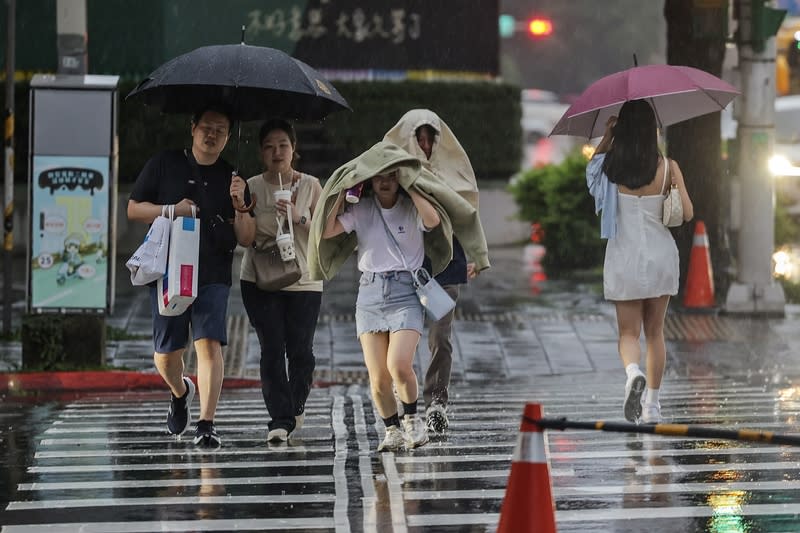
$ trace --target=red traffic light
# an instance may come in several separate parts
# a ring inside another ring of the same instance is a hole
[[[545,18],[532,18],[528,24],[528,33],[534,37],[546,37],[552,34],[553,29],[552,20]]]

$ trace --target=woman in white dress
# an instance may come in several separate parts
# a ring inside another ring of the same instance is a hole
[[[608,239],[603,272],[605,298],[615,303],[619,334],[618,348],[627,376],[623,408],[625,418],[631,422],[658,423],[662,421],[659,399],[659,391],[665,367],[666,355],[664,336],[664,320],[670,296],[678,294],[679,264],[678,251],[671,233],[662,223],[663,201],[671,183],[679,188],[685,222],[693,218],[693,206],[685,188],[683,176],[677,163],[661,156],[658,149],[657,122],[651,106],[643,99],[624,103],[618,117],[609,117],[604,135],[587,167],[586,174],[589,191],[595,199],[596,211],[601,214],[601,237]],[[639,367],[641,356],[639,336],[643,327],[646,341],[646,377]]]

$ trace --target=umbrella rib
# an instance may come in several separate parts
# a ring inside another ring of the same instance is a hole
[[[720,102],[715,98],[705,89],[701,87],[699,87],[700,91],[713,101],[722,111],[725,107],[726,106],[720,104]]]
[[[650,98],[650,103],[655,115],[658,124],[658,128],[663,131],[663,124],[661,120],[653,97]]]
[[[591,135],[594,130],[598,118],[600,113],[598,112],[594,114],[593,121],[590,129],[588,130],[589,132],[590,137],[587,137],[587,139],[592,139]]]

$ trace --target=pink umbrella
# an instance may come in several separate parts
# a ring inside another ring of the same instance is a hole
[[[617,115],[623,103],[630,100],[645,99],[654,107],[660,128],[692,118],[721,110],[739,94],[738,90],[728,83],[704,71],[692,67],[668,65],[648,65],[634,67],[602,78],[589,86],[567,110],[549,135],[571,135],[591,138],[603,135],[608,117]]]

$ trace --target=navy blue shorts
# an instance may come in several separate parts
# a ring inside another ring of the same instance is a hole
[[[189,336],[190,323],[193,340],[204,339],[218,340],[224,347],[227,343],[227,329],[226,320],[228,300],[230,287],[224,284],[213,284],[198,287],[198,295],[195,300],[183,314],[176,316],[160,316],[158,309],[157,290],[155,286],[150,288],[151,313],[153,317],[153,336],[155,353],[169,353],[186,347]]]

